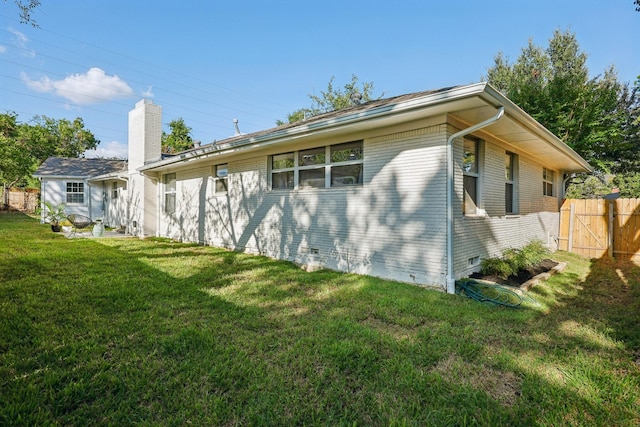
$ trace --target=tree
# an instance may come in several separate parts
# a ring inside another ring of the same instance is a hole
[[[78,157],[86,150],[96,148],[99,142],[91,132],[85,128],[82,119],[76,118],[73,122],[65,119],[57,120],[44,116],[37,116],[32,120],[33,124],[19,123],[17,114],[12,112],[0,114],[0,169],[0,180],[5,190],[14,186],[26,186],[35,170],[41,164],[49,157],[53,156],[72,157]]]
[[[31,140],[32,144],[32,154],[38,163],[42,163],[46,159],[51,156],[70,157],[79,157],[87,150],[96,148],[100,141],[96,139],[92,132],[84,128],[84,123],[81,118],[77,118],[72,121],[65,119],[56,120],[45,116],[35,116],[32,121],[34,125],[24,127],[25,137]]]
[[[38,8],[40,5],[40,0],[27,0],[25,1],[21,0],[14,0],[14,3],[18,6],[19,12],[20,22],[24,24],[30,24],[34,27],[38,27],[37,22],[33,19],[31,15],[34,9]],[[6,4],[7,0],[5,0]]]
[[[34,160],[31,156],[31,148],[28,140],[23,137],[22,127],[17,122],[17,116],[14,112],[13,113],[0,114],[0,151],[2,154],[0,157],[0,178],[6,193],[6,189],[13,186],[30,175],[33,171]]]
[[[182,118],[179,118],[171,121],[168,125],[171,130],[170,134],[166,134],[163,130],[162,137],[162,153],[169,153],[169,154],[187,150],[193,147],[193,140],[191,136],[191,127],[187,126]]]
[[[599,170],[601,174],[620,173],[637,163],[637,153],[640,148],[637,123],[638,87],[630,88],[628,84],[619,82],[614,68],[610,67],[601,74],[591,79],[586,65],[587,55],[580,50],[575,34],[556,30],[546,49],[534,45],[532,41],[522,51],[516,62],[512,64],[500,53],[494,58],[494,65],[488,71],[485,79],[565,142]],[[580,177],[581,184],[587,182],[584,177]]]
[[[372,100],[372,94],[374,86],[373,82],[363,82],[360,89],[358,86],[358,78],[354,73],[350,82],[344,85],[343,89],[333,87],[335,76],[332,76],[328,83],[326,91],[322,91],[320,96],[309,94],[312,104],[310,108],[301,108],[289,114],[286,121],[278,120],[275,124],[280,125],[288,123],[294,123],[316,115],[345,108],[354,105],[355,102],[366,102]],[[382,97],[385,94],[381,94],[378,98]]]

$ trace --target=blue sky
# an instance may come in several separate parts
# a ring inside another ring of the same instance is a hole
[[[374,95],[390,96],[480,81],[499,51],[514,61],[530,39],[544,48],[555,29],[574,31],[582,50],[589,55],[588,66],[593,77],[615,64],[620,81],[633,82],[640,73],[640,13],[634,10],[633,0],[584,0],[388,1],[232,1],[94,0],[44,0],[33,15],[40,29],[19,23],[17,9],[11,0],[0,3],[0,112],[15,111],[24,123],[39,114],[59,119],[80,117],[101,142],[98,150],[87,156],[126,156],[128,113],[141,98],[149,98],[163,107],[163,123],[182,117],[191,128],[193,138],[208,143],[234,135],[234,118],[244,134],[272,127],[290,112],[311,104],[308,94],[324,91],[332,75],[340,88],[356,74],[361,82],[374,82]]]

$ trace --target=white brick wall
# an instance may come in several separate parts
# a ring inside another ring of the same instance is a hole
[[[423,284],[441,283],[444,277],[446,226],[443,214],[446,198],[446,178],[438,172],[446,157],[442,142],[446,128],[439,125],[420,129],[364,139],[364,184],[360,186],[328,189],[284,190],[270,191],[267,166],[268,154],[276,154],[280,151],[240,160],[229,159],[228,193],[214,194],[212,181],[209,168],[177,172],[177,207],[175,216],[163,219],[162,235],[174,238],[205,243],[294,261],[302,264],[324,266],[344,271],[363,273]]]
[[[370,134],[364,140],[364,185],[329,189],[281,190],[272,191],[269,187],[268,156],[290,150],[280,149],[245,158],[231,158],[193,170],[177,172],[177,213],[173,219],[163,218],[162,235],[285,259],[313,266],[324,266],[338,270],[367,274],[419,284],[444,286],[446,271],[446,137],[455,130],[432,121],[414,129],[401,128]],[[493,256],[506,247],[524,245],[534,238],[547,239],[557,225],[557,202],[553,197],[554,209],[542,195],[542,166],[520,153],[518,185],[520,214],[506,217],[504,213],[504,147],[489,141],[484,146],[481,204],[488,215],[480,217],[463,217],[462,212],[462,138],[453,144],[456,157],[454,211],[454,266],[458,277],[477,269],[477,265],[468,265],[469,258]],[[215,194],[211,166],[228,161],[228,193]],[[318,141],[315,147],[347,141]]]
[[[518,153],[518,172],[515,180],[518,196],[518,214],[505,216],[505,155],[507,148],[490,141],[484,141],[484,157],[481,161],[481,185],[480,206],[485,209],[487,215],[473,216],[462,216],[462,138],[454,143],[454,154],[457,160],[456,173],[456,195],[454,205],[454,263],[455,277],[460,278],[478,270],[480,261],[484,258],[500,255],[504,249],[521,247],[536,239],[540,240],[549,245],[551,249],[555,249],[555,237],[557,237],[559,219],[557,198],[542,196],[542,165],[522,153]]]

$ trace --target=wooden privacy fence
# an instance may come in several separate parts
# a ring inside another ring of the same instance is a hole
[[[39,201],[39,190],[35,189],[28,189],[24,190],[13,188],[9,189],[5,189],[0,200],[0,210],[4,207],[30,213],[34,213],[38,207]],[[3,189],[0,186],[0,193]]]
[[[579,254],[586,257],[593,258],[612,257],[631,260],[636,262],[640,262],[640,199],[588,199],[584,200],[576,199],[566,199],[560,210],[559,249]]]

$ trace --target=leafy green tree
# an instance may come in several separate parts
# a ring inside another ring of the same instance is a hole
[[[278,120],[275,124],[280,125],[294,123],[316,115],[345,108],[354,105],[354,98],[358,102],[366,102],[373,99],[372,94],[374,87],[373,82],[364,82],[358,87],[358,79],[357,75],[353,74],[350,82],[344,85],[343,89],[334,87],[335,76],[332,76],[328,83],[326,91],[321,91],[320,96],[311,94],[308,95],[312,102],[310,108],[301,108],[289,114],[286,121]],[[382,93],[378,98],[383,97]]]
[[[162,152],[170,154],[187,150],[193,147],[193,140],[191,136],[191,127],[187,126],[182,118],[179,118],[171,121],[168,125],[171,130],[169,134],[163,131],[162,136]]]
[[[56,120],[45,116],[35,116],[32,121],[33,125],[23,127],[24,137],[32,142],[32,154],[38,163],[42,163],[46,159],[51,156],[70,157],[79,157],[87,150],[96,148],[100,141],[96,139],[92,132],[85,129],[83,119],[77,118],[72,121],[65,119]]]
[[[512,64],[500,53],[494,58],[494,64],[488,71],[485,79],[565,142],[599,170],[601,174],[620,173],[636,167],[640,143],[637,119],[639,86],[630,89],[629,84],[619,82],[614,68],[610,67],[601,74],[591,79],[586,65],[587,55],[580,50],[575,34],[556,30],[546,49],[537,46],[530,40],[528,46],[522,50],[516,62]],[[575,182],[587,183],[583,176]],[[591,189],[585,189],[585,193],[590,193]]]
[[[87,150],[96,148],[99,142],[89,130],[85,129],[82,119],[78,118],[72,121],[65,119],[57,120],[44,116],[35,116],[31,123],[19,123],[17,114],[12,112],[0,114],[0,176],[0,180],[5,190],[14,186],[27,186],[35,169],[49,157],[53,156],[70,157],[78,157]]]
[[[22,137],[21,127],[17,122],[17,116],[14,112],[13,113],[0,114],[0,151],[2,154],[0,157],[0,178],[4,189],[12,187],[27,177],[33,172],[35,160],[30,156],[31,148],[29,141]]]

